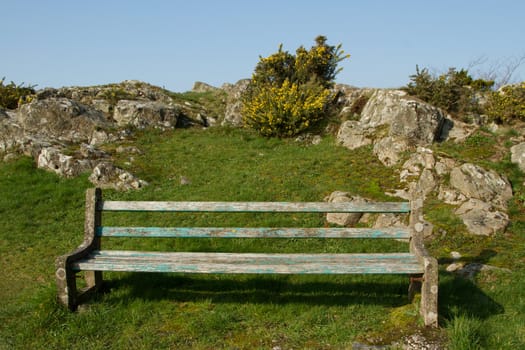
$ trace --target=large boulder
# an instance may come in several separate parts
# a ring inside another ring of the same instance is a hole
[[[115,107],[113,115],[113,118],[117,123],[120,126],[132,125],[138,128],[145,128],[149,126],[164,128],[175,128],[177,124],[178,119],[181,115],[180,107],[167,105],[163,103],[150,101],[124,100],[120,100]]]
[[[382,125],[389,125],[389,136],[406,138],[411,144],[420,145],[428,145],[437,140],[441,133],[441,130],[445,117],[441,110],[429,104],[408,96],[405,92],[398,90],[376,90],[372,95],[366,104],[361,114],[360,122],[364,128],[376,128]]]
[[[491,204],[482,201],[478,199],[472,198],[461,205],[455,212],[463,221],[470,233],[477,235],[484,235],[486,236],[495,234],[496,232],[505,230],[509,223],[509,218],[507,214],[494,208]]]
[[[484,169],[479,166],[470,163],[466,163],[458,167],[453,168],[450,174],[450,185],[459,191],[468,198],[474,198],[486,202],[491,203],[496,207],[502,209],[506,209],[508,200],[512,198],[512,189],[508,180],[494,171]]]
[[[17,116],[17,122],[26,134],[50,140],[57,141],[78,143],[83,142],[88,142],[95,130],[110,127],[102,112],[90,107],[66,98],[50,98],[43,100],[36,100],[30,103],[22,105],[19,109]]]
[[[250,80],[248,79],[243,79],[234,84],[225,84],[221,87],[227,94],[225,115],[221,125],[242,126],[243,124],[243,119],[241,114],[242,104],[241,97],[248,87]]]

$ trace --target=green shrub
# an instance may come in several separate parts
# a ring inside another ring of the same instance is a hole
[[[465,69],[458,70],[450,67],[447,73],[436,76],[429,73],[428,69],[425,68],[421,70],[416,65],[416,74],[410,76],[411,82],[403,89],[411,95],[418,97],[424,101],[443,109],[452,114],[458,114],[476,112],[481,112],[481,108],[476,97],[477,93],[489,91],[495,82],[481,79],[473,79]]]
[[[322,119],[329,105],[333,99],[330,89],[333,85],[335,77],[340,70],[337,66],[339,62],[348,57],[341,49],[341,45],[335,46],[326,45],[326,37],[320,36],[316,38],[316,45],[307,50],[302,46],[297,49],[295,55],[282,50],[282,44],[277,52],[265,58],[261,57],[256,67],[249,85],[242,97],[243,107],[241,111],[245,125],[254,129],[266,136],[294,136],[304,131]]]
[[[20,103],[24,103],[30,101],[31,95],[35,93],[34,86],[24,86],[24,83],[18,85],[11,81],[8,85],[4,85],[5,77],[0,80],[0,107],[11,109],[16,109]]]
[[[525,121],[525,81],[520,84],[504,86],[499,91],[491,93],[488,101],[486,113],[491,119],[499,123],[510,123],[514,121]]]

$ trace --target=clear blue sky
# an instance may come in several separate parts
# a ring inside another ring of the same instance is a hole
[[[292,0],[201,0],[195,1],[127,0],[0,0],[1,31],[0,76],[18,83],[38,84],[36,88],[102,84],[131,79],[141,80],[176,91],[189,91],[195,81],[203,81],[216,86],[250,77],[260,55],[267,56],[277,51],[279,44],[292,53],[301,45],[311,47],[317,35],[325,35],[332,46],[341,43],[351,58],[340,65],[344,68],[337,78],[338,82],[363,87],[398,87],[406,84],[416,65],[442,71],[449,67],[466,68],[474,60],[483,56],[489,60],[486,66],[479,66],[472,70],[486,69],[491,62],[525,55],[525,1],[519,0],[435,0],[429,1],[381,0],[334,0],[330,1]],[[518,80],[525,80],[525,64],[515,74]]]

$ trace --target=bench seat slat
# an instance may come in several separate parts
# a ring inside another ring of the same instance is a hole
[[[118,237],[183,238],[376,238],[407,239],[411,236],[408,228],[404,227],[372,228],[237,228],[215,227],[197,227],[193,228],[189,227],[97,227],[96,232],[97,236],[112,237]]]
[[[381,274],[385,273],[404,274],[418,274],[423,273],[423,267],[419,264],[415,255],[408,253],[354,254],[267,254],[245,253],[198,253],[176,252],[147,252],[125,251],[95,251],[88,257],[71,264],[74,270],[154,272],[216,273],[275,274]]]
[[[183,202],[141,201],[101,201],[98,206],[98,210],[109,211],[149,211],[172,212],[286,212],[290,213],[299,212],[326,213],[410,213],[409,202],[404,202],[351,203],[349,202],[331,203],[327,202],[218,202]]]

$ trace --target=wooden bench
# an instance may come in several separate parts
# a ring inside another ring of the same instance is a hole
[[[157,202],[135,201],[103,201],[101,189],[88,189],[86,197],[85,241],[73,252],[56,259],[56,278],[58,289],[58,300],[73,311],[91,293],[99,289],[102,283],[102,271],[170,272],[187,273],[266,274],[404,274],[410,277],[409,298],[421,290],[421,312],[426,326],[437,326],[437,261],[426,253],[422,240],[423,227],[421,212],[422,203],[390,202],[360,204],[316,202],[295,203],[273,202]],[[110,227],[102,225],[102,213],[113,211],[168,212],[225,212],[344,213],[410,213],[410,228],[391,227],[379,229],[330,227],[312,228],[238,228],[216,227]],[[328,238],[348,239],[352,238],[405,239],[410,240],[410,251],[395,253],[354,254],[281,254],[197,252],[172,252],[101,250],[101,237],[124,237],[247,238]],[[76,273],[84,271],[86,287],[77,291]]]

